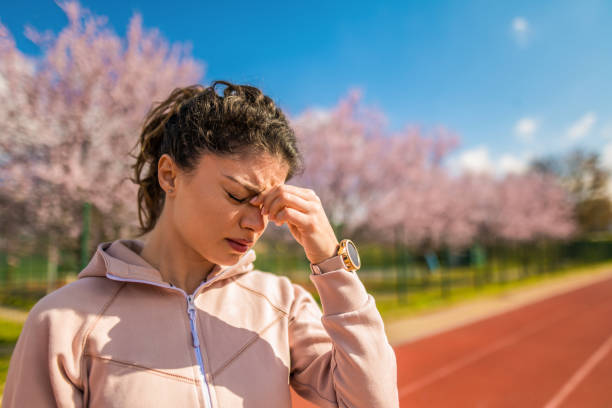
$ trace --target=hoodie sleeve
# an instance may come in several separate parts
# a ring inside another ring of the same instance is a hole
[[[323,310],[323,314],[310,294],[300,286],[294,285],[295,299],[291,312],[289,329],[291,353],[291,385],[298,394],[322,407],[361,407],[376,408],[399,407],[397,384],[397,372],[395,355],[386,338],[382,319],[376,307],[374,299],[366,290],[356,274],[341,268],[328,271],[321,267],[322,274],[311,274],[311,279],[319,293]]]
[[[33,308],[29,314],[12,355],[3,394],[2,407],[6,408],[35,407],[83,407],[83,393],[79,383],[75,361],[71,348],[75,346],[73,338],[70,338],[70,324],[62,324],[63,331],[51,329],[59,324],[58,320],[66,320],[53,311],[41,311],[40,304]]]

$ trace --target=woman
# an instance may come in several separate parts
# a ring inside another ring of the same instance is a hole
[[[43,298],[31,311],[12,356],[3,399],[3,407],[280,407],[290,407],[290,386],[300,395],[322,407],[398,407],[395,356],[387,341],[379,313],[354,271],[360,266],[355,248],[345,239],[339,244],[315,192],[284,183],[299,170],[300,160],[293,131],[279,108],[256,88],[215,81],[210,87],[194,86],[175,90],[168,98],[148,114],[140,138],[134,181],[139,184],[139,218],[146,241],[124,239],[101,244],[87,267],[79,275],[79,279]],[[302,245],[311,265],[311,278],[320,296],[323,314],[309,293],[285,278],[254,270],[252,248],[270,221],[288,226],[292,236]],[[222,95],[216,94],[217,85],[226,85]]]

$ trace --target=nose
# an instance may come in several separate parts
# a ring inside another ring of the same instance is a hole
[[[250,229],[256,233],[262,233],[265,228],[267,224],[267,216],[262,215],[260,210],[260,206],[250,205],[245,208],[245,212],[243,214],[241,218],[240,225],[243,228]]]

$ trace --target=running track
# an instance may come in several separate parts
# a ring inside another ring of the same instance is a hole
[[[566,407],[612,407],[612,278],[452,330],[396,347],[398,367],[398,385],[401,407],[543,407],[547,408]],[[315,407],[294,395],[294,408]]]

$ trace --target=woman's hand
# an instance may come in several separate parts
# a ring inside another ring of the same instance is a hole
[[[270,221],[274,222],[279,226],[286,222],[291,233],[298,243],[303,246],[307,257],[312,264],[316,264],[335,255],[338,244],[338,241],[323,208],[320,199],[313,190],[282,184],[251,199],[250,203],[261,207],[262,215],[268,215]]]

